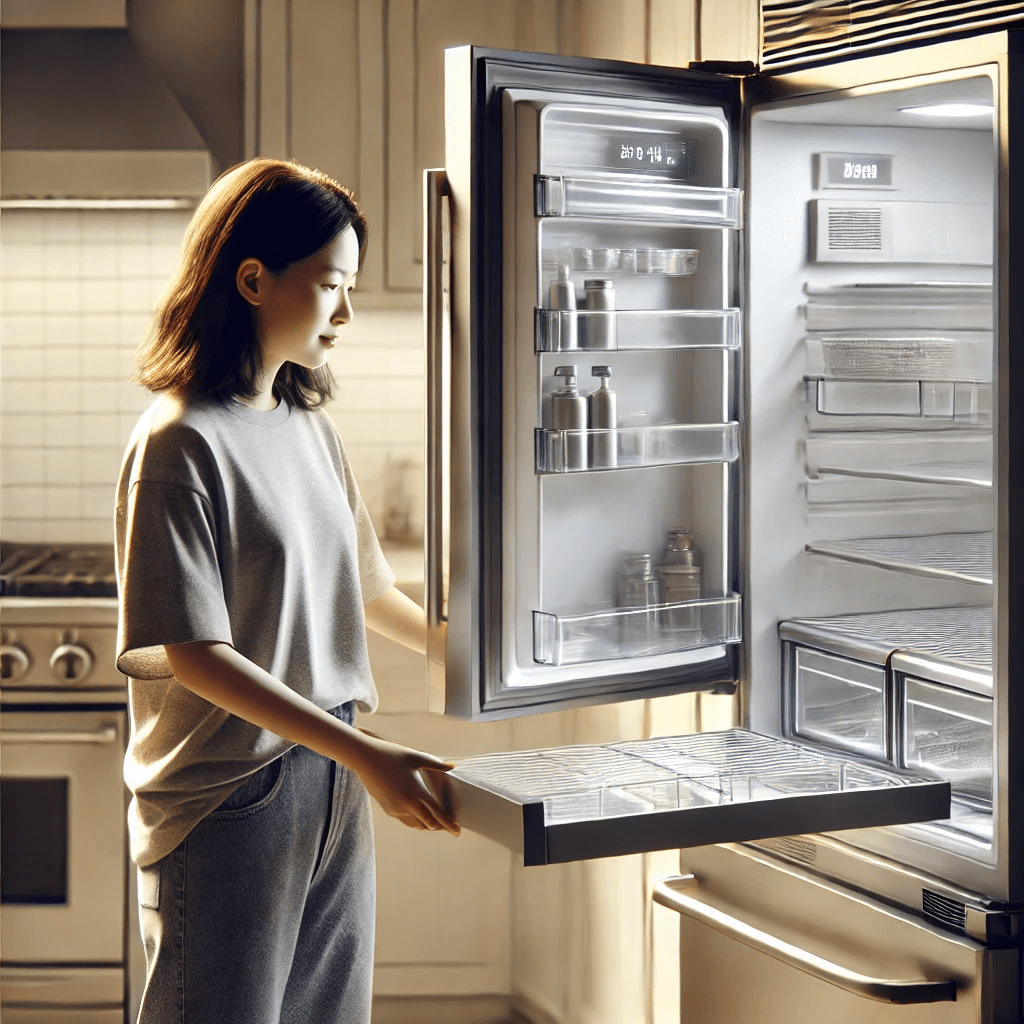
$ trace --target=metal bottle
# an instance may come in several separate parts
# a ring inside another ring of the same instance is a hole
[[[550,420],[546,427],[550,429],[570,432],[561,439],[564,468],[568,470],[587,469],[587,452],[585,431],[587,423],[587,401],[577,388],[576,365],[557,366],[553,376],[564,378],[564,384],[552,394],[550,402]]]
[[[586,349],[601,350],[615,349],[617,345],[616,328],[616,319],[613,314],[587,317],[586,332]],[[585,305],[588,310],[614,311],[615,307],[614,281],[608,279],[592,279],[584,281],[585,295]]]
[[[551,282],[549,294],[549,308],[564,311],[573,311],[559,316],[558,337],[557,350],[577,349],[578,345],[577,318],[575,311],[577,309],[575,287],[570,277],[570,267],[566,264],[557,264],[555,279]]]
[[[617,426],[617,395],[608,387],[612,371],[608,365],[594,365],[591,370],[592,376],[599,378],[599,386],[587,395],[588,425],[589,430],[604,430],[613,431]],[[617,434],[611,432],[589,436],[589,459],[591,468],[609,468],[617,466]]]
[[[674,528],[669,530],[669,535],[658,573],[661,581],[663,598],[667,605],[698,600],[701,595],[701,570],[691,532],[685,528]],[[699,636],[701,626],[699,605],[682,608],[666,608],[664,625],[667,631],[677,635],[695,634]]]
[[[626,555],[623,561],[622,571],[617,580],[616,603],[621,609],[636,609],[623,616],[621,622],[621,640],[624,645],[638,649],[639,654],[645,646],[659,640],[662,596],[660,578],[652,571],[652,559],[649,553],[631,553]]]

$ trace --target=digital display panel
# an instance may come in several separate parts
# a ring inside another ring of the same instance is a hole
[[[817,155],[818,177],[818,188],[891,188],[893,157],[889,155],[879,155],[822,153]]]
[[[609,134],[606,155],[606,166],[612,169],[652,172],[675,178],[686,179],[693,177],[697,171],[697,145],[694,141],[641,131],[633,132],[624,131]]]

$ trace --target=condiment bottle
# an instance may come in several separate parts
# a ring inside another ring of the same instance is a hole
[[[550,429],[570,432],[562,439],[564,468],[568,470],[587,469],[587,448],[586,444],[587,406],[586,398],[582,396],[577,388],[576,365],[557,366],[553,376],[564,378],[564,384],[553,393],[550,400],[550,419],[546,426]]]
[[[661,582],[663,598],[667,605],[695,601],[701,597],[701,570],[691,534],[687,528],[674,528],[669,530],[669,535],[658,573]],[[668,631],[678,634],[700,633],[700,607],[692,605],[688,607],[665,609],[665,626]]]
[[[634,647],[657,641],[660,631],[660,605],[662,601],[661,583],[658,576],[653,572],[651,555],[647,553],[632,553],[626,555],[623,561],[622,571],[617,580],[616,602],[619,607],[625,609],[638,609],[627,613],[622,618],[621,641],[626,645]]]
[[[549,293],[549,308],[564,311],[573,311],[559,316],[558,339],[557,350],[576,349],[578,345],[577,318],[575,312],[577,307],[575,287],[570,277],[570,265],[559,263],[556,269],[556,277],[551,283]]]
[[[584,281],[585,295],[585,305],[588,310],[606,311],[596,316],[587,317],[586,332],[586,349],[601,350],[615,349],[617,345],[616,330],[614,281],[607,279],[590,279]]]
[[[617,395],[608,387],[612,371],[608,365],[594,365],[591,370],[592,376],[599,378],[599,386],[587,395],[588,419],[588,429],[608,432],[589,436],[589,459],[591,468],[609,468],[617,466],[617,435],[613,432],[617,426]]]

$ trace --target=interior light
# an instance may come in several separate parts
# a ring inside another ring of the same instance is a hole
[[[902,112],[916,115],[936,117],[972,117],[991,116],[993,112],[993,106],[989,104],[957,102],[945,102],[900,108]]]

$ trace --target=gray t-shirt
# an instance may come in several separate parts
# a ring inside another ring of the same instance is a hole
[[[129,811],[130,854],[140,867],[152,864],[170,852],[248,776],[286,751],[293,744],[204,700],[174,679],[162,645],[196,641],[223,641],[324,710],[352,700],[364,711],[375,710],[377,699],[367,655],[363,606],[386,593],[393,582],[333,423],[324,412],[293,409],[282,401],[273,411],[260,412],[241,403],[183,400],[164,394],[143,413],[129,441],[117,488],[116,527],[120,607],[117,668],[129,677],[131,732],[124,775],[133,796]]]

